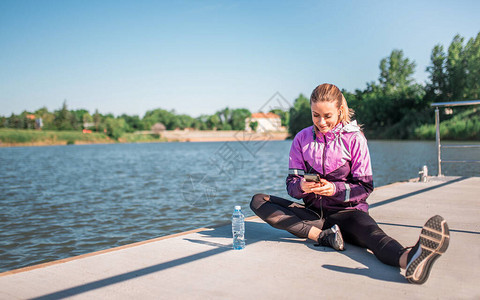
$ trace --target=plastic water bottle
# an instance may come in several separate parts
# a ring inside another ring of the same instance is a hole
[[[245,248],[245,237],[244,239],[245,231],[244,216],[241,210],[241,206],[236,206],[235,205],[234,210],[232,217],[232,224],[233,244],[233,248],[236,250],[240,250]]]

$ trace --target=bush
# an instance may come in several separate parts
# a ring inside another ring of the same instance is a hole
[[[449,120],[441,121],[440,126],[440,135],[441,139],[456,140],[476,140],[480,139],[480,113],[474,108],[459,113]],[[414,137],[421,139],[435,139],[436,135],[436,128],[434,124],[432,125],[423,125],[415,129],[414,133]]]

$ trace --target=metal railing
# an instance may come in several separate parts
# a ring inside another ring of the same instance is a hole
[[[442,146],[440,142],[440,124],[439,111],[439,107],[467,106],[472,105],[480,105],[480,100],[473,100],[469,101],[464,101],[446,102],[432,103],[431,106],[436,107],[435,112],[436,136],[437,157],[438,167],[438,176],[442,176],[441,171],[441,162],[448,163],[480,163],[480,160],[450,160],[442,161],[441,156],[441,148],[480,148],[480,145],[456,145]]]

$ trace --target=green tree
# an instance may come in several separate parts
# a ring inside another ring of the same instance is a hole
[[[251,112],[247,109],[243,108],[238,108],[240,109],[234,109],[231,113],[231,119],[230,123],[233,130],[245,130],[245,119],[251,116]]]
[[[121,118],[125,120],[126,124],[126,132],[132,132],[142,130],[144,130],[143,124],[141,120],[138,115],[131,116],[125,115],[127,114],[123,114],[118,118]]]
[[[222,124],[222,128],[220,129],[225,130],[233,130],[233,129],[230,123],[225,123],[227,124]]]
[[[415,62],[411,61],[403,55],[403,51],[394,49],[388,57],[382,59],[379,66],[380,72],[378,85],[376,82],[368,82],[365,90],[356,90],[354,94],[343,91],[350,107],[355,110],[355,117],[358,119],[359,123],[364,125],[364,130],[369,137],[382,138],[407,138],[414,132],[414,126],[424,119],[423,113],[428,106],[424,99],[424,88],[420,85],[416,83],[412,77],[415,69]]]
[[[205,130],[209,129],[207,123],[210,116],[208,115],[205,114],[201,115],[195,119],[194,128],[200,130]]]
[[[221,121],[218,115],[216,114],[212,114],[214,115],[209,116],[207,122],[207,128],[214,130],[218,130],[220,125],[221,125]]]
[[[19,116],[16,115],[12,113],[10,117],[8,119],[8,127],[11,128],[20,129],[24,129],[25,127],[25,121],[23,117]]]
[[[312,125],[312,121],[310,104],[309,100],[302,93],[295,99],[293,107],[289,111],[290,116],[289,125],[289,133],[292,138],[300,131],[304,128]]]
[[[274,113],[280,116],[281,118],[281,125],[287,127],[288,127],[289,123],[289,118],[290,116],[289,111],[285,111],[281,109],[272,109],[270,112]]]
[[[82,116],[82,128],[89,129],[87,128],[92,127],[87,125],[88,124],[94,124],[93,119],[93,118],[87,110]]]
[[[56,128],[54,123],[55,119],[55,114],[48,111],[49,110],[45,107],[43,107],[39,109],[33,113],[38,117],[42,119],[43,125],[43,129],[46,130],[55,130]]]
[[[258,126],[259,125],[257,121],[252,121],[254,122],[250,122],[249,127],[250,125],[251,130],[255,132],[257,130]]]
[[[480,33],[474,38],[470,38],[464,47],[463,43],[465,39],[459,35],[455,36],[448,48],[448,54],[443,53],[443,46],[437,44],[433,49],[431,57],[431,63],[427,70],[430,74],[429,76],[430,82],[427,83],[426,88],[427,92],[425,98],[429,101],[455,101],[473,99],[477,99],[480,95]],[[442,119],[449,118],[448,116],[442,116]],[[458,108],[462,112],[465,108]]]
[[[145,129],[149,129],[156,123],[160,123],[164,124],[167,130],[172,130],[178,127],[179,124],[174,111],[169,111],[162,109],[154,109],[156,110],[147,111],[143,119],[142,120],[143,125]]]
[[[426,70],[429,74],[429,78],[430,82],[426,84],[426,98],[432,101],[439,101],[446,100],[446,88],[447,84],[446,63],[446,55],[443,49],[443,46],[438,44],[434,46],[430,57],[431,63]]]
[[[382,88],[385,94],[391,94],[397,92],[403,92],[412,84],[413,80],[412,75],[414,74],[415,66],[416,66],[415,62],[411,62],[408,58],[404,58],[403,51],[401,50],[393,50],[389,57],[382,59],[380,63],[380,74],[379,81]]]
[[[125,133],[127,125],[124,119],[122,118],[113,118],[110,116],[108,117],[107,117],[105,121],[106,131],[107,135],[111,137],[116,140],[122,136]]]
[[[96,131],[99,132],[103,131],[102,126],[102,117],[98,110],[97,108],[93,116],[93,120]]]
[[[185,114],[175,116],[176,120],[177,118],[177,125],[180,129],[191,128],[193,127],[195,120],[190,116]]]
[[[231,125],[229,124],[231,119],[231,112],[229,108],[228,107],[216,112],[216,116],[217,115],[220,122],[217,127],[217,129],[222,130],[231,130]]]
[[[77,110],[69,111],[71,112],[71,116],[70,117],[72,126],[74,130],[79,130],[83,129],[83,118],[85,114],[89,114],[90,113],[86,110],[84,109],[81,109]]]
[[[480,31],[475,38],[471,38],[467,43],[465,47],[466,63],[467,73],[466,71],[465,90],[464,94],[466,98],[471,100],[480,98]]]
[[[465,78],[466,64],[465,64],[463,44],[464,38],[459,35],[456,35],[450,45],[448,50],[448,54],[446,62],[446,70],[448,75],[447,80],[447,99],[455,101],[464,99]]]
[[[67,108],[66,99],[63,103],[62,108],[59,110],[55,111],[55,115],[54,124],[57,130],[73,130],[74,128],[72,125],[72,115],[70,111]]]
[[[35,119],[31,119],[31,117],[29,116],[33,115],[32,113],[25,111],[23,113],[22,111],[21,117],[23,120],[24,127],[21,129],[35,129]]]

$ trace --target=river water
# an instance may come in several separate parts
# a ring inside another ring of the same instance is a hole
[[[196,228],[229,222],[234,205],[241,205],[247,217],[253,215],[248,205],[253,194],[261,192],[288,198],[285,188],[285,180],[288,169],[288,156],[291,140],[281,141],[125,144],[0,148],[0,272],[127,244]],[[427,165],[431,174],[437,174],[435,142],[401,141],[369,141],[376,187],[416,177],[422,166]],[[447,175],[480,176],[480,163],[474,164],[444,164],[442,172]],[[480,148],[445,151],[443,159],[480,159]]]

